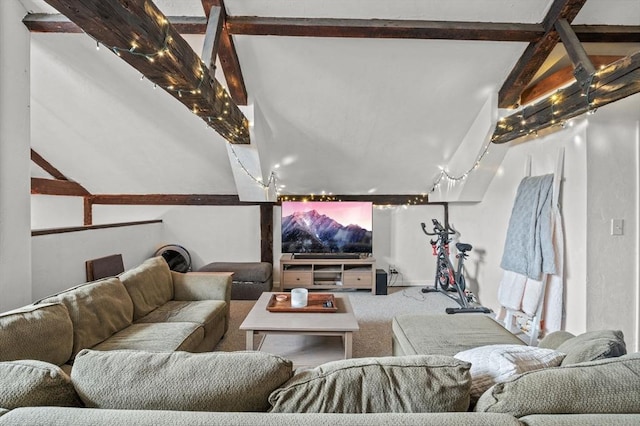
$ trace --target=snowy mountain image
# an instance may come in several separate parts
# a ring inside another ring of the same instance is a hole
[[[315,210],[296,212],[283,218],[282,223],[282,252],[291,253],[303,253],[307,252],[318,253],[370,253],[372,246],[372,232],[363,228],[356,224],[343,225],[326,215],[319,213]]]

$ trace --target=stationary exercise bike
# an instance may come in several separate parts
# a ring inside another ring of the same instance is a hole
[[[464,261],[468,256],[467,252],[473,248],[470,244],[460,243],[456,243],[456,247],[458,251],[456,257],[458,260],[456,270],[450,260],[449,251],[450,235],[457,233],[448,224],[446,229],[440,223],[437,219],[432,219],[434,227],[432,232],[427,231],[425,223],[421,223],[422,231],[429,236],[438,236],[435,240],[431,239],[430,241],[436,260],[436,273],[433,287],[426,287],[422,289],[422,293],[434,292],[438,291],[457,302],[461,308],[446,308],[445,312],[449,314],[462,313],[489,313],[492,311],[485,307],[472,305],[473,296],[465,291],[466,285],[463,267]],[[450,294],[452,291],[454,295]]]

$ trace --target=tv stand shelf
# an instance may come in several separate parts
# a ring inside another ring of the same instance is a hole
[[[338,259],[334,258],[320,259],[297,259],[291,254],[282,254],[280,262],[280,286],[282,291],[294,288],[304,288],[322,290],[357,289],[370,289],[374,295],[376,290],[375,279],[375,259],[371,257],[355,259]]]

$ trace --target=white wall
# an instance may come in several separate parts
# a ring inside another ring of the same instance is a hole
[[[192,256],[192,269],[197,269],[208,263],[216,261],[260,261],[260,206],[124,206],[94,205],[93,216],[94,224],[123,222],[140,220],[163,219],[162,241],[166,244],[178,244],[184,246]]]
[[[162,241],[163,227],[161,223],[152,224],[111,228],[35,236],[31,238],[31,247],[33,263],[33,299],[28,302],[42,298],[86,281],[85,261],[113,254],[122,254],[125,270],[138,265],[147,258],[151,257]]]
[[[31,298],[31,278],[30,229],[30,204],[29,200],[30,186],[30,122],[29,115],[30,83],[30,34],[21,21],[26,12],[21,3],[16,0],[2,0],[0,4],[0,204],[0,311],[11,309],[29,302]]]
[[[638,277],[638,190],[639,138],[638,121],[600,120],[597,113],[588,129],[588,182],[587,205],[588,217],[587,280],[589,289],[586,302],[587,324],[588,329],[608,328],[622,330],[630,350],[638,350],[640,323],[638,319],[640,285]],[[611,235],[611,219],[620,219],[624,221],[622,235]],[[640,119],[640,110],[636,113]]]
[[[518,184],[523,177],[527,155],[532,157],[532,175],[554,173],[559,147],[565,147],[564,176],[560,201],[565,235],[565,292],[566,330],[579,334],[587,329],[586,316],[586,249],[587,245],[586,224],[586,184],[587,180],[586,155],[586,122],[576,123],[571,127],[544,137],[510,146],[498,173],[494,178],[482,202],[475,204],[460,204],[450,205],[451,221],[462,234],[461,239],[475,246],[469,257],[469,281],[472,288],[476,279],[479,288],[477,293],[482,303],[497,312],[500,306],[497,300],[497,292],[502,273],[500,266],[508,223]]]
[[[83,197],[39,195],[31,195],[31,229],[35,230],[65,227],[74,227],[83,225],[84,217],[84,202]]]

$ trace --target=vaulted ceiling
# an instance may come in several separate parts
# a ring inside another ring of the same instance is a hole
[[[637,0],[531,1],[504,0],[444,1],[357,0],[325,1],[315,0],[224,0],[227,26],[237,58],[237,67],[229,67],[228,48],[222,42],[216,76],[240,104],[252,124],[250,147],[232,146],[189,109],[147,79],[109,50],[84,33],[39,29],[31,32],[32,148],[69,178],[95,194],[235,194],[254,184],[247,174],[265,181],[273,171],[281,194],[424,194],[443,168],[448,168],[471,127],[487,104],[513,107],[523,89],[544,80],[572,64],[546,19],[560,4],[574,5],[575,13],[569,17],[580,39],[599,42],[583,44],[589,53],[605,62],[640,51],[640,4]],[[218,0],[156,0],[157,8],[172,21],[186,23],[178,27],[189,44],[200,55],[204,41],[205,11]],[[21,0],[28,12],[54,14],[52,21],[60,23],[59,11],[40,0]],[[484,134],[479,134],[468,166],[485,143]],[[637,93],[624,111],[640,106]],[[246,101],[238,89],[237,77],[242,76]],[[46,26],[47,20],[40,15],[33,20]],[[34,165],[34,177],[45,173]],[[536,55],[536,50],[546,50],[545,55]]]

